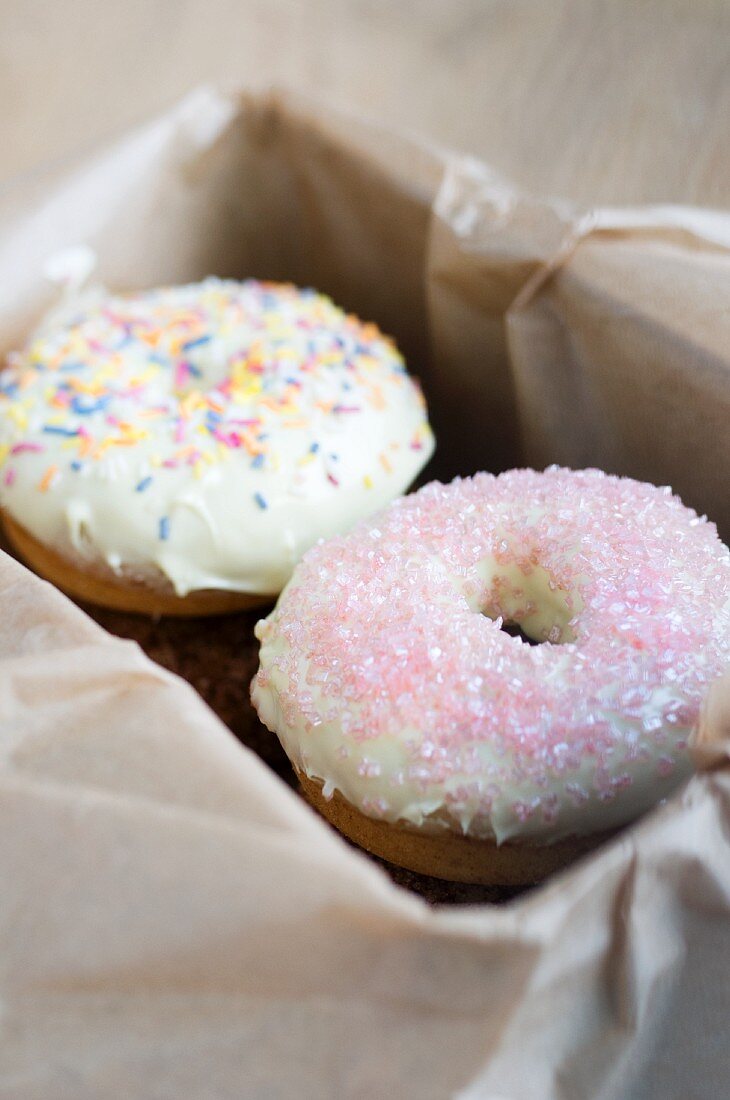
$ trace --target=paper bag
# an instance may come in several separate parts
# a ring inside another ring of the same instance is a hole
[[[46,585],[6,557],[0,561],[0,709],[0,1098],[92,1100],[102,1097],[198,1098],[457,1097],[464,1099],[721,1097],[727,1088],[730,932],[730,678],[712,688],[697,740],[702,771],[677,796],[575,868],[505,906],[434,909],[391,883],[380,869],[337,837],[209,712],[191,688],[146,660],[133,644],[110,637]],[[282,278],[314,285],[395,335],[426,389],[440,446],[430,473],[444,477],[523,462],[589,464],[671,485],[730,534],[730,501],[723,482],[730,442],[725,426],[730,400],[730,234],[726,216],[693,210],[583,211],[521,194],[485,167],[288,97],[224,97],[201,91],[164,116],[83,160],[20,182],[0,200],[0,345],[15,347],[52,296],[41,272],[49,254],[80,242],[95,249],[100,279],[118,289],[218,275]]]

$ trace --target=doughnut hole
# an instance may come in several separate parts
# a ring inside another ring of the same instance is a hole
[[[507,633],[534,644],[546,643],[559,644],[574,642],[577,638],[572,623],[582,609],[582,602],[577,594],[560,588],[546,569],[539,565],[530,566],[529,572],[525,572],[517,563],[501,564],[492,559],[485,559],[478,567],[479,582],[476,596],[469,600],[471,608],[492,620],[501,620],[501,626]]]

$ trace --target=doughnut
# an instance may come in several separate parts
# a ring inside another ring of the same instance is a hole
[[[209,278],[201,283],[121,295],[91,290],[47,318],[22,351],[12,354],[0,377],[0,502],[7,538],[29,565],[73,596],[99,605],[152,614],[211,614],[265,602],[279,593],[304,551],[317,540],[345,530],[407,489],[434,449],[423,398],[393,342],[375,327],[343,312],[324,295],[287,284]]]
[[[520,884],[539,881],[671,794],[692,772],[687,742],[696,726],[705,689],[730,661],[730,554],[707,519],[688,509],[670,490],[592,470],[550,468],[543,472],[523,469],[429,485],[305,554],[271,614],[257,624],[261,663],[252,685],[252,700],[264,725],[277,734],[299,777],[305,796],[343,833],[378,856],[422,873],[469,883]]]

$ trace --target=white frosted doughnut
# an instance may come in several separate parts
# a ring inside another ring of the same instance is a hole
[[[322,782],[325,798],[337,792],[369,818],[505,841],[516,837],[536,844],[602,831],[626,822],[671,792],[691,772],[687,741],[695,727],[704,690],[730,660],[730,554],[713,527],[665,489],[588,470],[549,469],[543,473],[521,470],[428,486],[305,555],[271,615],[259,623],[260,665],[251,693],[261,719],[278,737],[300,773]],[[533,645],[500,629],[503,618],[545,644]]]
[[[272,595],[280,590],[301,554],[317,539],[345,529],[405,490],[432,452],[433,443],[420,394],[393,343],[376,328],[340,311],[326,296],[282,284],[210,280],[202,283],[123,296],[97,295],[44,325],[0,377],[0,505],[32,537],[78,564],[100,562],[115,571],[169,584],[180,597],[203,588]]]

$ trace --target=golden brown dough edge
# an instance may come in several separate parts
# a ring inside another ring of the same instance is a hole
[[[5,513],[2,517],[2,523],[8,542],[16,553],[37,573],[74,599],[101,607],[132,613],[153,616],[199,617],[243,611],[271,603],[275,597],[217,590],[200,590],[180,597],[171,589],[158,588],[137,578],[118,577],[110,571],[106,574],[101,567],[83,569],[66,559],[56,551],[39,542]]]
[[[329,823],[352,841],[372,854],[398,866],[426,875],[455,882],[499,886],[528,885],[538,883],[592,850],[616,833],[609,832],[561,840],[549,845],[535,845],[506,842],[500,846],[490,839],[478,839],[447,831],[428,833],[403,823],[392,824],[367,817],[348,802],[337,790],[329,801],[322,795],[322,783],[296,771],[304,797]]]

